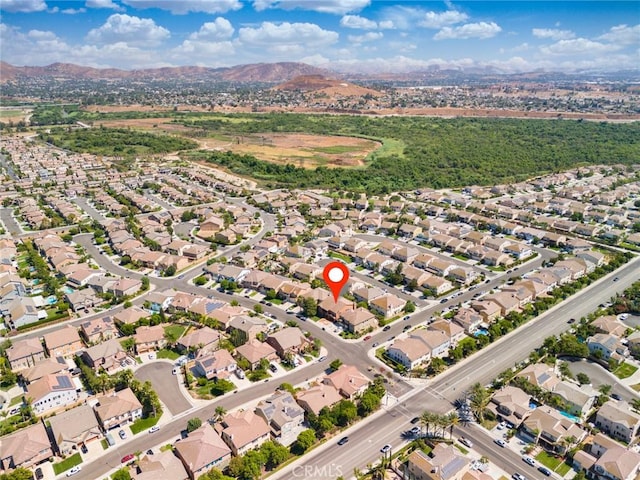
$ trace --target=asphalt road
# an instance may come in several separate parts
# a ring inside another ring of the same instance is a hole
[[[158,394],[161,401],[168,409],[173,416],[177,415],[192,408],[191,404],[181,391],[178,383],[180,377],[172,374],[173,363],[165,361],[157,361],[140,366],[135,372],[134,376],[142,381],[150,381],[154,389]]]
[[[583,359],[577,360],[576,359],[562,358],[562,360],[567,361],[570,371],[575,375],[582,373],[586,374],[589,378],[593,387],[597,390],[602,385],[608,385],[612,386],[611,393],[617,394],[626,401],[629,402],[634,399],[640,398],[639,394],[630,388],[621,383],[617,377],[600,365],[591,361]]]
[[[96,221],[101,222],[105,220],[105,216],[100,212],[88,203],[87,198],[81,197],[76,197],[71,200],[88,214],[92,219]]]
[[[580,318],[595,310],[599,304],[605,302],[615,293],[623,290],[636,281],[640,257],[635,259],[614,273],[578,293],[556,307],[516,330],[442,374],[411,396],[372,419],[364,421],[354,427],[349,434],[349,448],[343,449],[333,443],[327,448],[320,448],[303,457],[300,463],[294,463],[270,478],[289,478],[294,467],[300,464],[321,470],[323,465],[332,465],[349,477],[354,468],[363,468],[368,464],[379,459],[381,446],[388,443],[396,449],[406,442],[400,434],[409,427],[408,420],[426,410],[443,414],[452,409],[452,402],[477,382],[488,384],[501,372],[527,358],[531,351],[541,345],[546,337],[558,334],[568,329],[567,320],[572,317]],[[489,459],[505,469],[513,468],[514,464],[503,464],[500,457],[494,457],[490,454]],[[543,475],[530,468],[526,477],[543,480]],[[519,456],[519,453],[500,452],[503,455]],[[492,440],[488,437],[482,444],[486,446]],[[612,282],[615,275],[619,278],[619,282]],[[314,480],[325,480],[325,477],[319,476]],[[518,471],[522,471],[524,464],[520,464]]]
[[[7,232],[14,236],[22,233],[22,230],[16,220],[13,216],[11,208],[0,208],[0,218],[5,226]]]

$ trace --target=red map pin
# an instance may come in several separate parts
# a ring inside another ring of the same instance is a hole
[[[337,261],[333,261],[325,266],[323,272],[323,278],[331,290],[336,303],[343,287],[349,279],[349,270],[345,264]]]

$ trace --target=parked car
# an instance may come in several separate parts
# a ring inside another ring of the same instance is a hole
[[[372,345],[372,347],[376,347],[380,344],[378,342],[374,342]]]
[[[121,439],[126,439],[127,437],[127,435],[125,431],[121,429],[120,431],[119,429],[118,435],[119,435]]]
[[[388,331],[392,328],[391,327],[390,325],[386,325],[383,329],[383,331]]]
[[[527,480],[526,477],[518,473],[514,473],[512,476],[513,480]]]
[[[371,339],[372,338],[371,335],[368,335],[364,337],[363,340],[363,341],[367,341]]]
[[[414,435],[418,435],[421,431],[421,427],[417,426],[414,426],[410,431],[411,434]]]
[[[385,454],[391,450],[392,448],[393,447],[389,444],[385,444],[380,450],[380,452],[385,453]]]
[[[615,393],[611,393],[611,398],[612,398],[619,401],[622,400],[621,396],[619,394]]]
[[[69,477],[74,475],[80,472],[81,471],[81,467],[82,466],[78,465],[71,468],[71,469],[66,472],[66,476]]]
[[[81,452],[84,454],[88,453],[88,449],[85,444],[82,444],[81,447]]]
[[[419,422],[420,422],[420,417],[416,417],[412,418],[410,422],[411,424],[415,424]]]
[[[127,463],[135,458],[135,455],[133,454],[127,454],[121,459],[121,463]]]
[[[567,323],[570,324],[572,324],[576,322],[576,319],[574,318],[570,318]]]
[[[174,367],[172,370],[172,375],[177,375],[179,373],[179,369],[178,367]]]
[[[322,362],[326,360],[327,357],[326,356],[322,356],[318,358],[318,362]]]
[[[343,445],[347,443],[349,439],[348,440],[348,436],[344,436],[346,437],[342,437],[337,443],[339,445]]]
[[[473,447],[473,443],[468,439],[467,439],[464,437],[460,437],[458,440],[460,443],[468,447],[468,448],[472,448]]]
[[[535,466],[536,464],[535,460],[532,458],[528,456],[523,456],[522,459],[524,462],[531,466]]]
[[[494,442],[495,443],[501,447],[505,448],[507,444],[505,440],[501,439],[495,439]]]
[[[151,427],[148,431],[150,434],[153,433],[154,433],[160,430],[160,427],[156,425],[156,426]]]
[[[543,466],[539,466],[541,467],[538,467],[538,471],[540,471],[543,475],[548,476],[549,476],[551,475],[551,471],[547,468]]]
[[[277,366],[272,363],[270,363],[269,368],[273,373],[276,373],[277,371]]]
[[[42,468],[39,467],[34,471],[36,480],[42,480],[44,476],[43,473]]]

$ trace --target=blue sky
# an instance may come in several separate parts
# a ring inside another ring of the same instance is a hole
[[[398,72],[422,69],[435,65],[444,68],[492,67],[506,73],[538,70],[559,71],[590,70],[612,71],[640,67],[640,1],[464,1],[290,0],[1,0],[0,54],[1,60],[17,65],[45,65],[55,62],[66,62],[92,66],[130,69],[169,66],[193,65],[219,67],[258,62],[298,61],[346,72]]]

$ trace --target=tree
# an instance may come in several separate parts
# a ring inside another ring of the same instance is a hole
[[[308,297],[304,297],[302,304],[302,309],[305,316],[309,317],[313,317],[317,315],[317,309],[318,305],[315,299]]]
[[[218,421],[219,421],[226,415],[227,411],[224,407],[220,405],[215,408],[215,420]]]
[[[150,281],[148,276],[144,275],[141,280],[142,287],[141,285],[141,287],[143,291],[145,291],[149,289]]]
[[[447,415],[447,423],[449,428],[450,438],[451,439],[452,439],[453,433],[453,429],[458,426],[460,422],[460,418],[456,412],[451,412],[451,413]]]
[[[301,432],[298,436],[291,450],[298,454],[301,454],[308,450],[316,441],[316,436],[314,430],[308,429]]]
[[[9,473],[0,474],[0,480],[33,480],[33,472],[23,467],[19,467]]]
[[[407,301],[403,310],[404,310],[405,313],[409,314],[415,312],[416,307],[414,302],[410,301]]]
[[[112,480],[131,480],[131,477],[128,468],[121,468],[112,474],[111,477]]]
[[[363,417],[367,416],[374,411],[379,408],[381,399],[371,391],[367,390],[363,394],[358,403],[358,414]]]
[[[332,361],[329,365],[332,370],[338,370],[343,363],[342,362],[340,359],[336,359]]]
[[[609,396],[611,392],[612,388],[612,386],[611,385],[603,384],[604,385],[600,385],[598,389],[599,393],[604,396]]]
[[[470,396],[469,394],[470,406],[472,411],[480,423],[482,423],[484,419],[484,412],[490,400],[490,395],[487,389],[478,382],[471,387]]]
[[[234,480],[234,478],[223,474],[219,469],[213,468],[203,475],[202,475],[197,479],[200,480]]]
[[[584,385],[592,383],[590,381],[590,380],[589,376],[582,372],[579,372],[576,377],[580,385]]]
[[[202,421],[199,417],[196,417],[189,419],[187,423],[187,432],[191,433],[192,432],[198,429],[202,425]]]
[[[257,314],[262,314],[263,312],[263,310],[262,305],[258,304],[255,304],[253,307],[253,311]]]
[[[285,447],[271,440],[269,440],[261,445],[260,450],[264,457],[266,466],[268,469],[272,469],[276,467],[288,459],[290,454],[289,450]]]
[[[352,401],[348,400],[342,400],[333,407],[332,412],[337,424],[342,427],[349,425],[352,421],[356,419],[357,415],[357,407]]]

